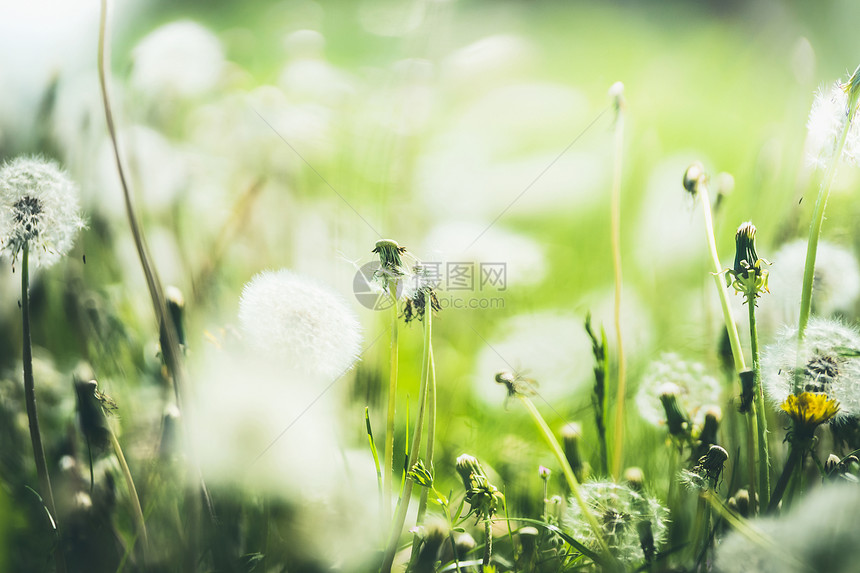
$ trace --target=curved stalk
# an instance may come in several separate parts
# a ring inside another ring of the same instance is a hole
[[[108,427],[108,434],[110,442],[120,466],[123,475],[129,492],[129,496],[132,507],[132,513],[137,531],[138,535],[142,540],[144,548],[144,556],[148,546],[148,537],[143,514],[136,488],[129,468],[120,445],[113,430]]]

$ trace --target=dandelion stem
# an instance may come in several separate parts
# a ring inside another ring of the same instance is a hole
[[[602,533],[602,528],[581,494],[578,481],[558,442],[555,438],[546,422],[532,402],[529,397],[520,393],[516,395],[522,402],[538,427],[545,441],[552,451],[562,469],[568,485],[584,516],[591,527],[597,542],[608,563],[619,566]]]
[[[612,473],[614,479],[618,478],[623,457],[624,419],[626,391],[626,363],[623,347],[620,312],[621,308],[622,268],[620,238],[621,188],[623,144],[624,138],[624,110],[623,99],[619,93],[616,99],[615,138],[615,157],[611,197],[611,237],[615,286],[614,293],[614,317],[618,358],[618,382],[616,398],[615,428],[614,439]]]
[[[132,507],[132,512],[137,532],[143,543],[144,549],[144,556],[148,545],[148,537],[143,514],[139,499],[133,479],[122,449],[116,436],[112,429],[108,428],[108,436],[125,480],[129,492],[129,496]]]
[[[737,373],[747,370],[737,329],[727,297],[725,286],[722,279],[722,269],[716,247],[713,222],[707,185],[703,177],[697,183],[697,194],[702,204],[707,238],[711,259],[713,277],[719,297],[732,352],[735,368]]]
[[[767,509],[768,513],[774,512],[778,506],[784,494],[790,479],[795,472],[795,468],[802,467],[801,461],[804,456],[804,452],[792,443],[789,454],[782,472],[776,483]]]
[[[30,325],[29,288],[29,242],[24,242],[22,250],[21,280],[22,288],[21,300],[23,341],[23,371],[26,409],[28,415],[29,429],[34,455],[35,463],[40,484],[41,496],[53,522],[58,541],[54,551],[54,556],[57,573],[65,572],[65,560],[59,535],[59,526],[49,474],[38,420],[32,359],[32,347]]]
[[[391,508],[390,504],[394,479],[393,453],[394,449],[394,434],[398,364],[398,313],[396,287],[396,282],[392,281],[389,285],[389,290],[393,303],[390,352],[389,369],[389,381],[388,404],[386,422],[385,449],[385,485],[384,489],[385,509],[385,521],[390,521],[391,515]]]
[[[759,494],[760,498],[759,505],[762,509],[769,506],[770,479],[770,466],[767,424],[765,406],[761,381],[760,360],[755,312],[755,297],[748,297],[749,323],[750,330],[751,350],[754,374],[754,390],[755,396],[754,413],[756,420],[758,444]]]
[[[408,471],[417,460],[419,453],[426,408],[432,356],[431,344],[432,334],[432,315],[430,293],[425,293],[427,310],[424,315],[424,350],[422,362],[422,370],[418,401],[418,412],[413,433],[411,445],[404,467]],[[413,481],[407,477],[403,485],[402,494],[398,501],[396,513],[391,529],[387,546],[385,550],[381,569],[381,573],[390,573],[401,531],[405,522],[412,491]]]
[[[836,145],[834,154],[828,165],[819,190],[814,208],[812,220],[810,227],[802,287],[800,314],[798,325],[798,347],[802,344],[803,339],[810,314],[813,283],[818,244],[827,203],[839,160],[842,154],[852,121],[849,116],[844,123],[840,137]],[[797,394],[799,380],[795,379],[794,393]]]
[[[755,460],[758,449],[756,443],[758,431],[757,426],[757,418],[755,414],[756,408],[756,403],[750,405],[751,410],[748,414],[747,419],[747,451],[748,489],[753,513],[758,512],[759,503],[759,499],[757,495],[756,473],[755,468],[756,465]],[[761,507],[767,507],[762,504]]]
[[[491,521],[488,516],[484,521],[485,531],[485,549],[483,557],[482,566],[485,572],[489,564],[492,550],[492,526]]]

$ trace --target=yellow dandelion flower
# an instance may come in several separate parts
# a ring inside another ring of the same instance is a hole
[[[781,407],[797,424],[809,429],[813,429],[834,417],[839,410],[840,406],[837,400],[829,398],[827,394],[823,393],[804,392],[798,395],[789,394]]]

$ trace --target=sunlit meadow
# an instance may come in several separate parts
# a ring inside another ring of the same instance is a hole
[[[0,549],[0,572],[256,572],[855,571],[860,537],[860,267],[857,260],[860,171],[859,6],[852,2],[502,2],[455,0],[63,2],[41,0],[0,5]]]

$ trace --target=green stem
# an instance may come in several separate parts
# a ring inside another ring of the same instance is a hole
[[[748,489],[753,515],[757,512],[759,508],[764,508],[768,506],[759,503],[759,499],[757,495],[756,472],[755,473],[757,445],[756,442],[758,433],[756,411],[757,407],[755,403],[750,404],[750,411],[747,416],[747,449]]]
[[[143,514],[136,488],[129,468],[120,445],[113,430],[108,427],[108,436],[124,477],[129,493],[135,525],[137,532],[143,543],[144,553],[148,547],[148,537]]]
[[[621,187],[624,123],[623,104],[619,101],[617,108],[617,113],[615,127],[615,158],[611,198],[611,236],[615,285],[614,296],[614,318],[616,333],[618,360],[618,384],[617,388],[612,473],[613,477],[617,479],[621,470],[623,455],[624,419],[626,392],[626,362],[623,348],[620,313],[621,309],[622,269],[620,238]]]
[[[421,381],[418,400],[418,412],[413,433],[411,447],[404,467],[408,470],[417,461],[420,449],[420,444],[424,422],[431,366],[432,311],[431,307],[430,294],[426,293],[426,311],[424,315],[424,353],[422,363]],[[406,517],[410,501],[413,484],[413,480],[408,478],[404,481],[402,494],[398,501],[396,514],[391,528],[389,540],[382,559],[381,573],[390,573],[399,539]]]
[[[799,448],[792,444],[790,447],[790,452],[782,471],[775,485],[767,510],[770,513],[774,512],[778,506],[782,498],[791,477],[794,473],[796,468],[801,465],[800,462],[803,456]]]
[[[602,529],[596,518],[581,494],[578,481],[561,447],[543,418],[534,405],[530,398],[522,394],[517,394],[538,427],[545,441],[552,451],[561,467],[567,483],[585,518],[591,527],[601,551],[610,563],[619,566],[602,533]]]
[[[369,408],[365,407],[365,416],[366,430],[377,476],[378,491],[379,517],[382,518],[383,512],[383,476],[377,449],[374,441],[371,424],[369,416]]]
[[[392,281],[389,285],[389,290],[393,303],[389,368],[389,381],[388,402],[386,422],[385,447],[384,457],[385,463],[385,478],[384,489],[385,511],[384,521],[390,521],[391,515],[391,501],[394,478],[394,463],[393,459],[397,380],[398,372],[398,310],[396,288],[396,282]]]
[[[62,541],[59,535],[59,524],[39,425],[36,404],[35,386],[32,359],[32,347],[30,325],[29,288],[29,244],[25,241],[22,251],[21,285],[22,290],[21,303],[22,312],[23,354],[22,358],[26,408],[28,417],[29,429],[42,499],[54,523],[58,541],[54,552],[54,556],[57,573],[63,573],[66,569]]]
[[[716,247],[709,195],[706,183],[701,179],[697,186],[697,194],[702,204],[707,238],[711,260],[713,277],[720,300],[724,319],[731,347],[735,368],[738,373],[745,371],[746,367],[737,329],[728,300],[725,286],[721,277],[723,272]]]
[[[757,431],[759,461],[758,459],[760,507],[764,508],[769,506],[770,478],[770,466],[766,412],[761,381],[760,362],[755,311],[755,297],[748,297],[749,317],[751,348],[754,374],[755,412]]]
[[[843,151],[851,124],[850,120],[846,119],[840,137],[835,148],[834,155],[828,166],[818,192],[810,227],[802,287],[800,314],[798,325],[798,346],[802,343],[811,310],[811,301],[817,250],[826,205],[835,176],[837,166]],[[797,380],[795,380],[795,394],[797,391]]]
[[[485,549],[482,564],[482,571],[486,571],[489,564],[492,550],[492,528],[491,521],[488,517],[484,522],[485,528]]]

